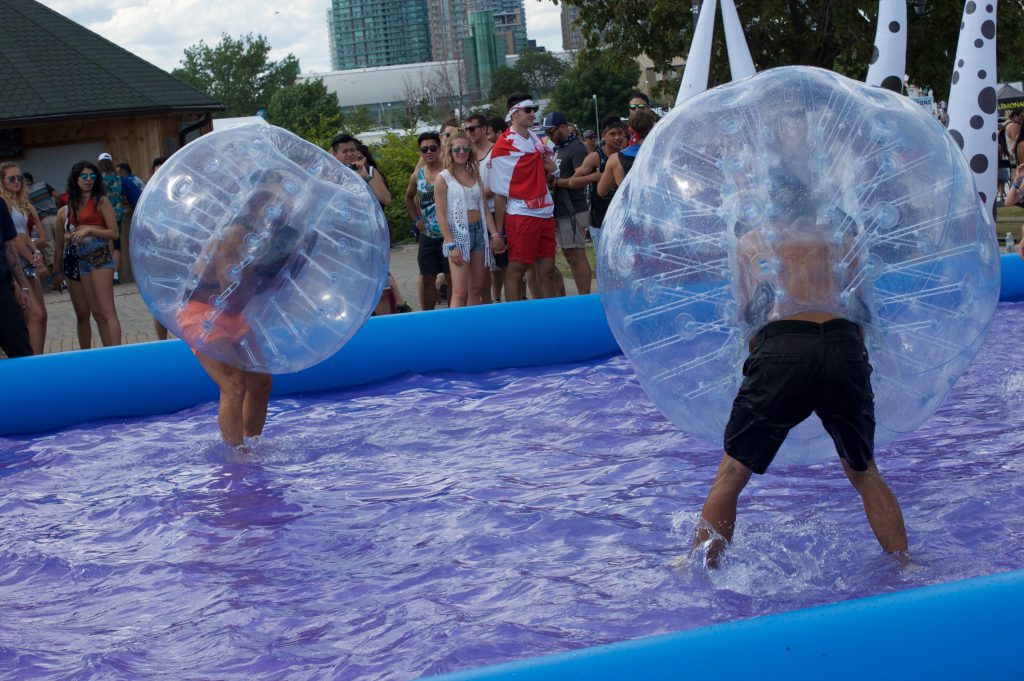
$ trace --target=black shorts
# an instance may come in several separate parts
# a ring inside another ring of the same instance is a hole
[[[435,276],[441,273],[449,274],[450,268],[448,259],[442,255],[443,238],[433,238],[420,234],[418,238],[418,246],[417,261],[421,276]]]
[[[790,430],[815,412],[834,442],[838,453],[854,471],[865,471],[872,457],[875,425],[873,399],[870,377],[872,370],[859,327],[848,320],[836,319],[822,324],[796,320],[782,320],[766,325],[755,337],[755,345],[743,367],[744,380],[734,401],[730,418],[725,430],[724,451],[759,475],[766,471]]]

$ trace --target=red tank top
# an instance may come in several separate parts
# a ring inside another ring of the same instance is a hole
[[[76,226],[89,225],[105,227],[106,225],[105,221],[97,206],[97,202],[90,196],[82,207],[78,211],[73,213],[74,220],[71,222]]]

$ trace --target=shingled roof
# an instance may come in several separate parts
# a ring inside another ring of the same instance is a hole
[[[206,94],[65,17],[32,0],[3,0],[3,15],[0,21],[0,125],[6,125],[99,117],[221,111],[226,107]]]

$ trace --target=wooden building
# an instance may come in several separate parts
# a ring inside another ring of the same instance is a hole
[[[206,94],[39,3],[32,0],[3,0],[0,25],[0,161],[15,160],[36,178],[64,191],[71,166],[81,159],[95,162],[101,152],[109,152],[116,163],[127,162],[141,179],[148,180],[153,158],[170,155],[188,140],[212,129],[211,114],[225,107]]]

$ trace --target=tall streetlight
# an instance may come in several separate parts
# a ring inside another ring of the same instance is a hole
[[[595,116],[595,133],[600,137],[600,127],[598,109],[597,94],[592,94]]]

